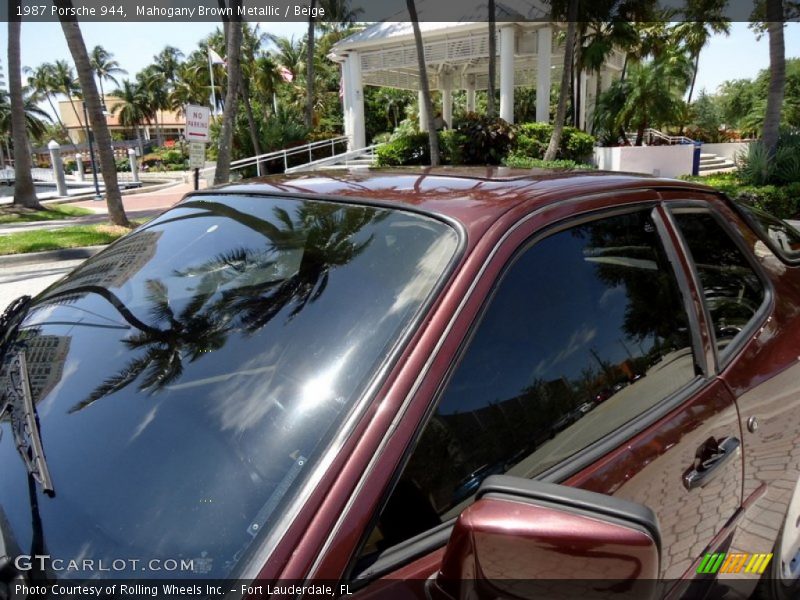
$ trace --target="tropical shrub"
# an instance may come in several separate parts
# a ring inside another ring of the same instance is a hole
[[[518,128],[518,133],[512,151],[516,156],[542,159],[549,143],[553,128],[552,124],[537,122],[521,124]],[[557,155],[558,159],[580,162],[590,161],[596,141],[594,137],[576,128],[567,126],[563,131],[561,142]]]
[[[461,149],[462,164],[473,165],[499,165],[511,148],[516,136],[514,127],[503,119],[497,118],[492,119],[476,113],[467,113],[460,122],[456,130],[462,137],[463,145]]]
[[[597,168],[592,165],[586,163],[565,159],[546,161],[542,159],[530,157],[512,153],[504,159],[503,164],[507,167],[529,169],[537,168],[544,169],[574,169],[589,170]]]
[[[430,164],[430,151],[428,134],[424,132],[418,132],[409,135],[405,135],[392,140],[376,149],[376,165],[381,166],[424,165]]]
[[[794,129],[787,129],[780,133],[775,156],[770,160],[765,146],[760,142],[751,143],[746,152],[740,154],[736,160],[738,177],[744,184],[760,186],[772,184],[783,185],[800,182],[800,130]]]

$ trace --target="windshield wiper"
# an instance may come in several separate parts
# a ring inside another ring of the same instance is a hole
[[[16,446],[29,474],[41,485],[44,493],[50,496],[55,494],[53,484],[45,458],[40,434],[38,417],[32,396],[26,358],[24,349],[19,349],[9,362],[7,372],[8,385],[5,395],[5,404],[0,411],[0,418],[8,411],[10,418],[11,426]]]
[[[17,298],[11,302],[0,316],[0,360],[1,362],[7,350],[7,346],[12,343],[14,336],[14,329],[16,329],[24,318],[30,308],[32,299],[30,295],[24,295]]]

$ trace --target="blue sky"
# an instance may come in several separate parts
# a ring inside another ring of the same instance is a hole
[[[129,23],[82,23],[82,30],[88,48],[100,44],[110,51],[131,76],[151,62],[153,56],[167,44],[176,46],[186,53],[194,49],[198,40],[215,29],[218,24],[202,22],[176,23]],[[745,23],[733,23],[729,37],[716,36],[704,50],[700,60],[697,87],[712,92],[723,82],[730,79],[754,77],[760,69],[768,68],[768,40],[766,35],[759,41]],[[22,60],[24,66],[32,66],[62,58],[70,58],[59,23],[29,23],[22,23]],[[276,34],[302,36],[306,27],[305,23],[290,22],[262,23],[261,30]],[[800,23],[789,23],[785,31],[786,57],[800,57]],[[0,47],[7,48],[7,27],[0,27]],[[5,72],[8,66],[4,51],[2,58]]]

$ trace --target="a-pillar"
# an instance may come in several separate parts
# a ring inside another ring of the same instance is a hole
[[[357,52],[349,52],[347,63],[350,72],[351,94],[351,111],[352,145],[350,150],[360,149],[366,147],[365,132],[364,104],[363,83],[360,58]]]
[[[551,82],[552,29],[549,27],[544,27],[538,30],[537,37],[537,76],[536,99],[536,120],[539,122],[549,122]]]
[[[500,117],[509,123],[513,123],[514,114],[514,67],[515,25],[506,25],[500,29]]]
[[[428,116],[424,99],[424,95],[421,89],[418,92],[419,131],[423,132],[428,132]]]
[[[466,81],[466,109],[467,113],[475,111],[476,97],[476,76],[473,74],[468,74]]]
[[[452,111],[453,107],[452,86],[452,76],[449,72],[442,75],[441,85],[442,93],[442,117],[448,128],[452,127]]]

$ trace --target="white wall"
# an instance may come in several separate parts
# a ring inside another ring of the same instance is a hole
[[[746,152],[750,142],[732,142],[730,143],[704,143],[702,147],[702,152],[717,155],[723,158],[727,158],[731,160],[735,160],[737,154],[741,152]]]
[[[691,175],[694,145],[686,145],[627,147],[595,148],[594,154],[596,163],[599,169],[606,170],[649,174],[664,177],[676,177],[680,175]]]

